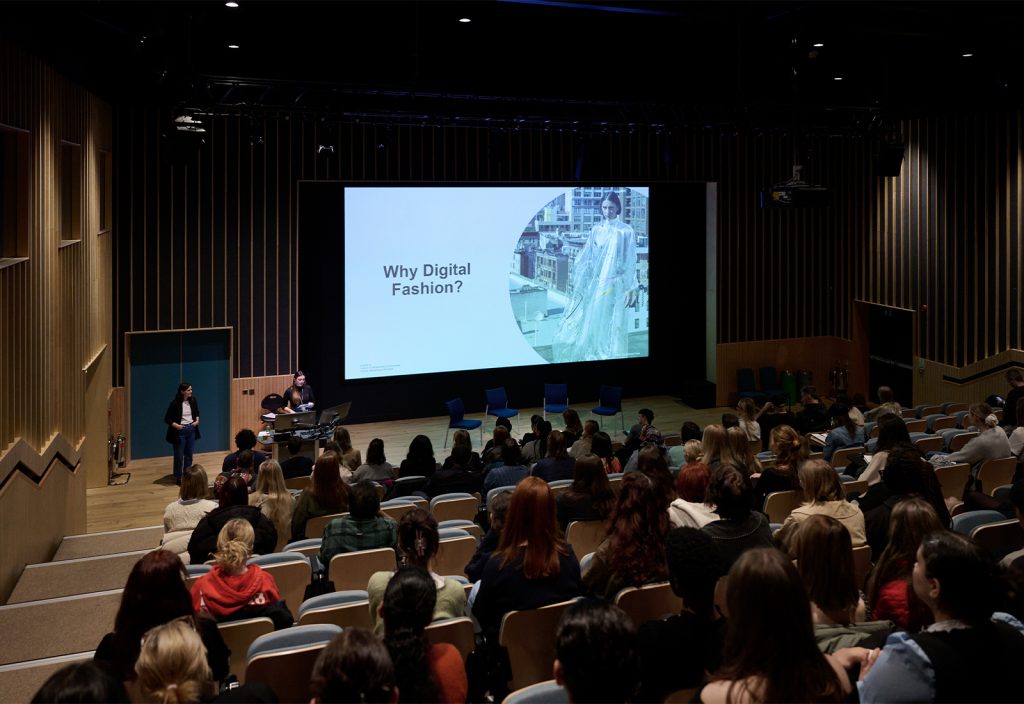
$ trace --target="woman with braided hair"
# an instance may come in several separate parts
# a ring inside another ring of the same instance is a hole
[[[466,601],[464,585],[452,579],[437,574],[430,569],[439,548],[439,532],[436,519],[424,509],[418,508],[405,514],[399,522],[397,540],[400,559],[404,565],[415,565],[427,571],[433,581],[437,594],[432,620],[464,616]],[[372,575],[367,586],[371,618],[375,633],[383,633],[383,624],[380,620],[379,610],[389,581],[395,573],[383,571]]]

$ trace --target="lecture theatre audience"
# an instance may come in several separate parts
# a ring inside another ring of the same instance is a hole
[[[315,463],[311,486],[303,490],[296,500],[292,516],[291,531],[291,541],[306,539],[306,526],[308,519],[347,511],[349,506],[347,485],[341,478],[339,457],[333,452],[324,452]]]
[[[752,511],[752,487],[743,467],[730,463],[721,466],[712,472],[707,490],[707,502],[715,506],[719,518],[701,527],[712,539],[719,551],[723,569],[728,570],[743,552],[754,548],[773,546],[772,536],[766,516],[758,511]]]
[[[245,480],[239,476],[232,476],[221,487],[218,507],[202,518],[193,531],[188,544],[188,552],[191,564],[201,564],[212,558],[218,547],[218,537],[226,524],[235,519],[246,520],[254,529],[254,542],[253,549],[256,554],[268,554],[275,551],[278,539],[277,531],[272,520],[264,515],[259,507],[249,505],[249,492]]]

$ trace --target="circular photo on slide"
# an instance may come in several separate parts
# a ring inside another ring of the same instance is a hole
[[[547,362],[560,363],[648,356],[648,197],[647,188],[581,186],[572,187],[541,207],[524,227],[513,254],[509,282],[509,292],[513,313],[523,337]]]

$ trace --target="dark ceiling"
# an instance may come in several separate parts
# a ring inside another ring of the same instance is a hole
[[[235,10],[219,2],[4,2],[0,35],[25,47],[115,104],[154,104],[206,113],[309,113],[346,119],[423,122],[456,120],[497,124],[647,125],[713,124],[749,128],[777,126],[837,130],[881,128],[892,118],[1021,105],[1024,65],[1019,56],[1024,2],[581,2],[478,0],[474,2],[294,2],[241,0]]]

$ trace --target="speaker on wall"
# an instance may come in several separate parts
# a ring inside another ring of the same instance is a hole
[[[899,176],[904,158],[905,145],[901,142],[882,142],[879,145],[876,161],[876,168],[879,176],[886,177],[890,177]]]

